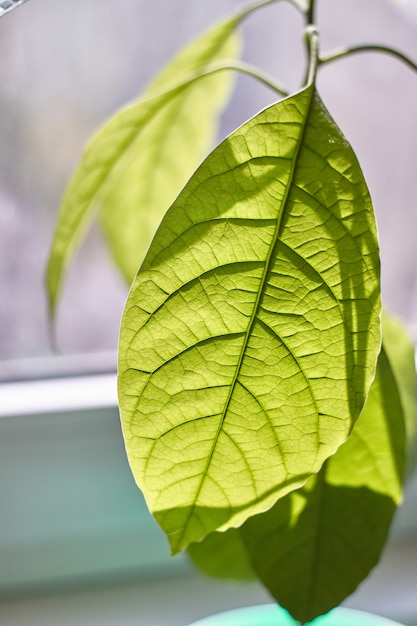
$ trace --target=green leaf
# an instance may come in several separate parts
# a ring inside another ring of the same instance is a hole
[[[113,181],[109,192],[103,200],[101,217],[103,227],[115,260],[130,285],[133,279],[155,232],[164,214],[216,139],[218,118],[229,98],[233,77],[231,72],[219,72],[194,83],[172,97],[171,101],[156,114],[141,133],[140,144],[133,144],[124,157],[126,163],[124,171]],[[238,18],[219,24],[180,53],[155,80],[144,94],[144,98],[152,96],[194,75],[214,62],[238,57],[240,50],[240,40],[235,30]]]
[[[402,404],[404,410],[407,436],[407,476],[411,474],[417,466],[417,378],[415,362],[415,348],[404,326],[400,320],[384,309],[382,318],[383,332],[383,344],[391,365],[398,386]]]
[[[210,146],[216,132],[218,116],[229,95],[231,82],[231,72],[221,72],[199,80],[194,80],[208,64],[238,55],[239,39],[234,30],[241,16],[219,24],[180,53],[151,85],[140,100],[117,113],[98,132],[89,144],[64,196],[50,253],[46,278],[49,297],[49,308],[53,318],[66,267],[77,244],[99,208],[103,209],[103,224],[115,258],[129,282],[131,282],[163,212],[167,209]]]
[[[402,485],[405,460],[405,438],[404,417],[396,382],[386,355],[382,349],[378,363],[377,373],[364,409],[348,441],[327,462],[318,475],[311,478],[304,487],[281,500],[268,512],[248,520],[241,530],[255,572],[277,601],[302,623],[310,621],[341,603],[357,586],[377,563],[386,540],[392,517],[402,497]]]
[[[246,581],[251,581],[256,578],[254,571],[250,562],[249,556],[242,539],[240,529],[231,528],[225,532],[216,532],[212,533],[206,537],[200,542],[191,544],[187,549],[188,554],[195,566],[206,575],[222,579]]]
[[[361,561],[359,573],[354,572],[348,589],[344,588],[348,578],[337,585],[340,599],[351,592],[374,565],[383,546],[393,511],[400,500],[402,476],[404,468],[404,423],[408,423],[403,410],[403,397],[397,383],[399,370],[403,372],[410,384],[411,380],[407,370],[410,365],[409,344],[403,326],[385,310],[383,316],[383,348],[399,346],[396,352],[399,368],[394,372],[384,352],[380,356],[375,379],[359,422],[355,426],[349,444],[344,444],[321,471],[318,480],[311,479],[299,493],[293,492],[279,502],[272,511],[252,518],[240,529],[232,529],[222,533],[213,533],[200,542],[191,544],[187,550],[194,564],[202,571],[210,576],[243,580],[255,577],[248,550],[243,539],[246,534],[255,561],[260,563],[266,557],[270,567],[266,574],[271,589],[279,594],[275,571],[281,569],[287,575],[290,570],[292,580],[300,577],[299,563],[293,564],[292,554],[282,547],[298,545],[303,545],[304,555],[299,556],[304,573],[306,567],[316,567],[311,562],[312,554],[318,561],[323,556],[320,552],[315,555],[313,542],[320,532],[324,534],[330,523],[323,513],[331,514],[331,510],[313,511],[318,504],[317,498],[318,481],[330,479],[335,467],[346,472],[346,477],[353,478],[353,488],[356,481],[360,489],[349,493],[353,509],[363,512],[359,517],[354,516],[354,525],[346,525],[347,518],[340,520],[340,511],[336,510],[337,518],[332,522],[337,528],[332,535],[325,534],[325,540],[342,535],[349,550],[352,544],[356,554],[359,529],[359,541],[363,538],[362,522],[365,515],[370,515],[370,519],[376,526],[379,517],[382,523],[375,544],[373,535],[370,541],[373,547],[370,554],[365,550],[368,562]],[[368,503],[364,487],[383,493],[387,485],[392,502],[391,506],[373,509],[376,498],[372,494]],[[320,547],[326,554],[331,567],[328,574],[333,584],[335,573],[334,559],[329,558],[330,545],[319,543]],[[261,538],[266,529],[274,535],[272,545],[265,541],[264,552],[258,553]],[[333,486],[325,484],[321,496],[332,497]],[[301,526],[303,533],[294,536],[299,529],[297,521],[301,514],[305,516],[305,525]],[[359,452],[367,443],[371,444],[365,458]],[[346,556],[337,551],[334,555],[340,563]],[[287,585],[282,585],[283,593],[287,595]],[[338,498],[344,497],[344,484]],[[351,474],[350,464],[355,467],[355,474]],[[323,586],[327,595],[327,580]],[[314,591],[318,596],[322,591],[318,589]],[[408,397],[412,410],[415,406]],[[409,386],[405,393],[413,390]],[[379,482],[382,475],[385,482]]]
[[[119,348],[119,398],[126,446],[132,470],[158,522],[167,533],[174,553],[215,530],[241,525],[248,517],[270,508],[280,497],[301,486],[346,439],[362,408],[372,380],[380,344],[379,259],[372,204],[356,157],[311,86],[259,113],[218,146],[196,172],[164,218],[130,292],[122,322]]]

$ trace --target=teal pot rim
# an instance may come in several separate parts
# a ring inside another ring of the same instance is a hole
[[[190,626],[294,626],[300,623],[291,618],[287,611],[274,604],[253,606],[227,611],[208,617],[202,619],[189,625]],[[345,608],[336,608],[328,613],[315,619],[311,624],[324,626],[401,626],[398,622],[366,612]]]

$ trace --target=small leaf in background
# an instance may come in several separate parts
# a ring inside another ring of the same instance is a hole
[[[415,348],[404,326],[400,320],[384,309],[382,317],[383,337],[383,344],[397,383],[405,416],[407,439],[407,476],[410,476],[417,465],[417,378],[415,360]]]
[[[302,485],[347,438],[365,402],[374,373],[380,344],[379,256],[373,211],[366,185],[354,154],[311,86],[259,113],[221,143],[198,169],[163,219],[129,295],[121,327],[119,357],[119,397],[125,441],[132,470],[153,514],[168,536],[174,553],[214,531],[241,525],[247,518],[270,508],[279,498]]]
[[[364,409],[349,439],[326,463],[318,475],[311,478],[304,487],[281,500],[267,513],[252,518],[240,529],[255,572],[277,601],[302,623],[308,622],[338,605],[353,591],[377,563],[386,541],[393,514],[402,498],[402,485],[405,462],[405,434],[404,417],[396,382],[387,357],[382,349],[378,362],[377,373]]]
[[[91,141],[70,183],[62,202],[47,269],[47,283],[50,313],[53,319],[65,270],[77,244],[99,208],[103,209],[103,224],[114,256],[129,283],[133,279],[159,220],[209,148],[216,134],[218,117],[229,95],[232,77],[230,72],[221,72],[196,81],[189,80],[213,62],[235,57],[240,48],[238,35],[234,31],[240,17],[221,23],[190,45],[174,59],[137,102],[127,107],[110,119]],[[184,86],[175,88],[182,81],[186,81]],[[160,93],[164,87],[167,93]]]

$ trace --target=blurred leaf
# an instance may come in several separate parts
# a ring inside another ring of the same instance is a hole
[[[338,605],[351,593],[377,563],[386,541],[392,517],[402,497],[402,485],[405,460],[405,435],[404,418],[397,386],[388,360],[383,349],[379,358],[376,377],[372,385],[366,405],[347,442],[326,463],[318,475],[311,478],[304,487],[281,500],[268,512],[250,519],[241,529],[255,572],[277,601],[302,623],[308,622]]]
[[[216,139],[219,117],[230,96],[233,77],[232,72],[220,72],[196,82],[174,95],[168,105],[161,108],[143,130],[139,138],[124,155],[124,170],[116,176],[102,202],[102,224],[115,260],[130,285],[163,216]],[[176,57],[154,81],[146,91],[142,98],[154,96],[169,87],[192,76],[214,62],[238,57],[240,50],[240,40],[235,30],[238,18],[220,24],[190,45]]]
[[[415,349],[404,326],[400,320],[384,309],[382,318],[383,332],[383,344],[392,368],[398,386],[402,404],[404,410],[407,436],[407,475],[411,474],[417,466],[417,378],[415,362]]]
[[[62,202],[47,269],[47,283],[50,313],[53,319],[65,269],[76,246],[100,206],[104,208],[103,222],[115,257],[129,281],[133,278],[157,223],[209,147],[216,130],[217,118],[228,97],[231,79],[230,72],[223,72],[197,81],[193,80],[208,64],[238,54],[239,42],[234,30],[240,16],[218,25],[180,53],[150,87],[139,101],[113,116],[95,136],[87,148]],[[168,90],[162,93],[156,93],[162,86]]]
[[[126,446],[132,470],[152,512],[169,537],[173,553],[215,531],[241,525],[248,517],[268,509],[281,497],[300,486],[345,441],[364,404],[374,372],[380,344],[379,258],[372,204],[356,157],[311,86],[268,108],[243,125],[216,148],[196,172],[164,218],[130,292],[122,323],[119,348],[119,399]]]

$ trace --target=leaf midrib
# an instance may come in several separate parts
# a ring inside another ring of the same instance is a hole
[[[327,460],[317,475],[316,483],[314,488],[318,493],[315,505],[316,511],[314,529],[314,539],[311,552],[311,562],[309,570],[309,577],[308,594],[306,599],[305,608],[309,621],[312,613],[315,600],[317,579],[318,575],[321,551],[323,539],[323,529],[321,521],[324,515],[327,485],[326,476],[328,469],[328,462]]]
[[[296,171],[301,147],[303,143],[308,120],[310,115],[314,92],[314,87],[310,85],[306,90],[310,89],[311,93],[309,99],[307,111],[304,117],[295,154],[292,160],[292,164],[288,181],[282,203],[282,209],[277,219],[277,223],[269,251],[265,260],[265,266],[263,274],[261,278],[260,285],[251,316],[242,346],[235,372],[220,420],[218,429],[213,441],[210,453],[208,456],[205,468],[201,475],[201,479],[196,492],[195,498],[185,521],[182,532],[176,545],[180,547],[192,516],[210,466],[217,444],[220,435],[238,379],[247,347],[258,312],[260,303],[262,298],[273,255],[279,241],[279,237],[281,230],[282,220],[285,212]]]

